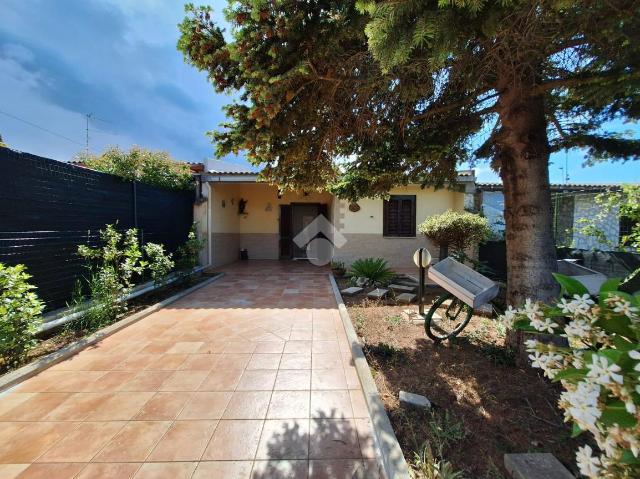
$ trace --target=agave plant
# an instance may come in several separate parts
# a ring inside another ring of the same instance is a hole
[[[388,267],[387,261],[382,258],[365,258],[354,261],[349,272],[349,277],[354,279],[361,278],[366,279],[367,284],[376,286],[389,284],[388,283],[393,279],[394,275],[393,271]]]

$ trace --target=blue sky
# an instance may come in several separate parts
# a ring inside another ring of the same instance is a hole
[[[90,150],[99,152],[109,145],[128,147],[134,144],[170,152],[175,158],[186,161],[200,161],[213,156],[213,148],[205,132],[216,128],[224,118],[222,107],[229,99],[224,95],[216,94],[204,75],[186,64],[175,47],[178,37],[177,25],[183,17],[183,1],[173,0],[3,0],[0,28],[0,133],[12,148],[61,160],[68,160],[85,147],[85,113],[93,113],[90,123]],[[569,155],[569,174],[571,182],[640,182],[640,168],[632,162],[604,164],[582,169],[582,154],[572,151]],[[562,182],[565,153],[552,157],[550,172],[552,182]],[[496,181],[497,177],[485,163],[475,166],[480,181]],[[226,2],[219,0],[210,3],[217,7],[214,16],[221,20],[221,8]],[[17,117],[61,135],[54,135],[13,118]],[[230,159],[242,163],[241,158]]]

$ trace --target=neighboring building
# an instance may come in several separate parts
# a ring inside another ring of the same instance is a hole
[[[610,211],[601,219],[597,221],[596,226],[605,233],[608,243],[602,243],[595,238],[582,233],[580,219],[598,219],[601,215],[602,210],[595,200],[597,195],[609,191],[619,191],[620,185],[614,184],[551,184],[553,223],[556,244],[560,246],[568,246],[580,249],[592,249],[609,250],[614,246],[618,246],[621,235],[625,234],[626,223],[625,219],[619,217],[617,210]],[[505,227],[504,220],[504,198],[501,183],[477,183],[476,204],[481,205],[481,210],[487,218],[492,229],[496,236],[503,236]]]
[[[241,249],[247,249],[249,259],[306,259],[306,250],[295,245],[292,239],[320,214],[324,214],[346,241],[342,247],[335,249],[334,258],[349,264],[360,257],[384,257],[392,267],[409,267],[413,265],[412,255],[416,248],[427,246],[436,260],[440,251],[417,232],[417,226],[429,216],[449,210],[464,211],[465,204],[472,205],[475,188],[475,179],[473,171],[460,172],[458,180],[459,186],[454,189],[422,189],[417,185],[394,188],[388,201],[380,199],[363,199],[354,204],[339,199],[327,192],[280,193],[276,187],[258,181],[258,174],[254,171],[228,163],[212,161],[201,176],[208,213],[202,209],[196,213],[204,237],[210,238],[208,254],[213,266],[217,266],[239,260]]]

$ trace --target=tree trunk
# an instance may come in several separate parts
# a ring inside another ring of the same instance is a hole
[[[528,298],[545,301],[552,299],[559,291],[551,273],[556,270],[556,256],[552,230],[552,213],[548,167],[549,157],[549,148],[544,111],[544,101],[542,97],[533,97],[526,94],[528,89],[511,87],[501,95],[498,106],[502,129],[497,142],[497,158],[504,190],[507,262],[507,303],[518,307]]]

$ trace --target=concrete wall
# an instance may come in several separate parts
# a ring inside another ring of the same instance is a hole
[[[383,199],[364,199],[357,202],[361,209],[356,212],[349,211],[348,202],[341,200],[334,201],[334,224],[347,241],[345,245],[335,251],[335,259],[350,264],[356,259],[367,257],[384,257],[392,267],[414,267],[412,256],[417,247],[427,247],[436,262],[440,250],[419,233],[414,237],[383,237]],[[433,188],[423,189],[416,185],[391,189],[390,194],[416,195],[416,225],[420,224],[428,217],[445,211],[449,209],[459,211],[464,210],[464,193],[446,189],[434,190]]]

